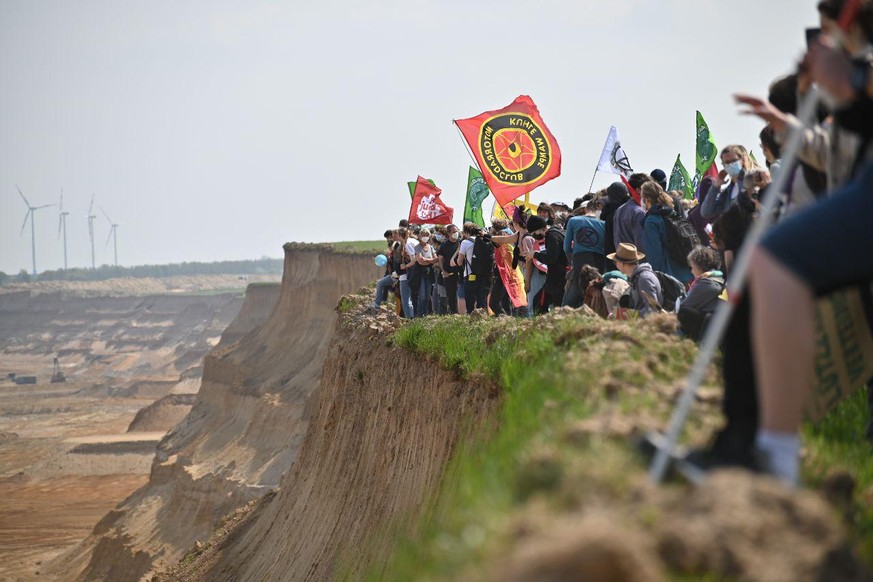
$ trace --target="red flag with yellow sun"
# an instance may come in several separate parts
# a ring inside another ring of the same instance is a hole
[[[521,95],[506,108],[486,112],[471,118],[454,121],[471,149],[489,188],[502,207],[526,193],[560,175],[561,165],[561,153],[557,141],[545,125],[535,104],[529,96]]]

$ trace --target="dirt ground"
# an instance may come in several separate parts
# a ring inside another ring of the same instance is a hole
[[[99,378],[79,377],[66,383],[27,385],[16,385],[7,378],[10,370],[32,370],[47,379],[51,373],[51,360],[46,357],[4,354],[0,363],[0,514],[0,581],[41,580],[40,565],[85,538],[104,515],[135,490],[147,482],[155,445],[163,433],[126,434],[127,427],[138,411],[153,399],[110,397],[98,388]]]
[[[158,410],[151,415],[156,418],[136,434],[127,431],[138,412],[173,392],[197,392],[199,386],[203,354],[218,341],[219,334],[240,308],[239,296],[169,299],[164,297],[125,299],[124,293],[148,291],[139,282],[111,281],[96,289],[63,288],[29,289],[33,295],[2,294],[0,342],[0,581],[46,579],[40,572],[42,564],[85,539],[104,516],[147,481],[157,443],[172,425]],[[198,281],[160,282],[160,291],[186,290]],[[68,381],[50,384],[55,353]],[[247,282],[227,277],[206,281],[205,289]],[[8,374],[38,377],[36,385],[15,385]],[[62,295],[40,294],[61,291]]]
[[[147,482],[148,474],[109,474],[96,476],[64,476],[36,480],[11,478],[0,481],[0,580],[41,580],[40,569],[42,563],[85,538],[96,523],[122,499]]]

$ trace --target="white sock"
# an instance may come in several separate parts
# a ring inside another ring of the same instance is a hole
[[[799,483],[799,463],[800,441],[798,434],[765,430],[761,428],[756,435],[756,446],[768,456],[765,460],[767,464],[766,469],[777,478],[796,487]]]

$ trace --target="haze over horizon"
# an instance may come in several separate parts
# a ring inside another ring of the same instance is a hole
[[[530,199],[569,202],[587,190],[610,125],[617,126],[630,161],[637,171],[670,170],[678,152],[689,169],[694,167],[694,110],[701,109],[719,146],[737,142],[752,147],[763,162],[758,143],[759,121],[738,115],[730,94],[741,91],[763,96],[772,79],[790,72],[805,47],[804,27],[817,26],[815,2],[738,0],[728,6],[711,0],[616,0],[612,2],[544,2],[535,7],[519,0],[468,3],[425,0],[281,5],[269,2],[114,3],[8,0],[0,5],[0,181],[0,271],[12,273],[31,268],[30,226],[19,236],[26,211],[15,184],[34,205],[56,203],[63,188],[70,267],[91,266],[86,215],[91,197],[118,224],[119,265],[279,257],[285,241],[375,240],[409,213],[407,182],[420,174],[437,182],[460,224],[470,158],[450,120],[504,107],[520,94],[530,94],[563,150],[562,176],[534,191]],[[36,212],[37,270],[64,267],[56,207]],[[108,222],[97,209],[95,242],[98,265],[113,262]],[[614,181],[614,176],[598,174],[595,189]]]

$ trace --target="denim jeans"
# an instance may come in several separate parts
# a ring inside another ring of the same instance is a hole
[[[410,319],[414,318],[414,310],[412,302],[412,297],[411,288],[408,280],[400,280],[401,302],[404,317]]]
[[[534,268],[531,278],[530,291],[527,295],[528,299],[528,315],[533,316],[535,312],[535,307],[534,303],[536,295],[544,286],[546,278],[546,274],[542,272],[538,269]]]
[[[374,304],[376,308],[379,308],[381,304],[387,300],[390,290],[394,283],[395,279],[389,275],[379,280],[376,285],[375,300]]]

